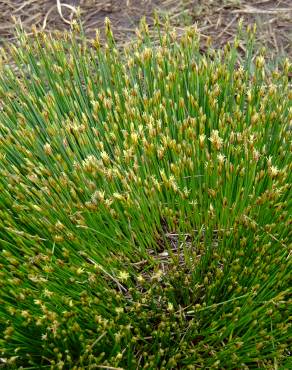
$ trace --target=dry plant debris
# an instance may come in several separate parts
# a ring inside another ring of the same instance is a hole
[[[93,36],[96,28],[102,28],[105,17],[109,17],[113,25],[116,39],[122,43],[132,37],[141,17],[146,16],[147,22],[152,23],[154,10],[170,17],[172,24],[182,29],[196,22],[201,33],[207,37],[211,36],[218,47],[222,47],[225,43],[233,38],[237,31],[238,18],[243,17],[246,24],[256,23],[258,27],[258,40],[260,45],[265,45],[273,57],[279,55],[292,55],[292,33],[291,21],[292,15],[292,5],[290,0],[264,0],[260,1],[242,0],[161,0],[79,0],[48,0],[44,1],[34,0],[23,1],[19,0],[0,0],[0,40],[14,40],[14,24],[12,17],[20,18],[25,29],[29,30],[32,25],[49,30],[59,30],[68,29],[68,24],[75,14],[79,6],[87,35]]]

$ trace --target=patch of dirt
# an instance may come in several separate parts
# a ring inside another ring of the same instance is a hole
[[[117,41],[123,43],[132,37],[141,17],[146,15],[147,23],[152,23],[154,10],[160,14],[169,16],[172,24],[182,31],[186,27],[196,23],[204,39],[210,36],[217,47],[221,47],[228,41],[233,39],[236,33],[238,20],[242,17],[245,24],[257,23],[259,44],[265,45],[270,55],[277,56],[287,55],[292,57],[292,0],[286,0],[42,0],[0,0],[0,43],[6,40],[12,41],[14,37],[14,23],[12,17],[20,19],[24,27],[28,32],[33,24],[48,31],[68,29],[70,21],[75,15],[76,10],[79,6],[86,34],[90,37],[94,35],[95,29],[103,27],[105,17],[109,17],[113,25]]]
[[[177,1],[171,0],[101,0],[29,0],[25,1],[19,0],[0,0],[0,40],[14,40],[14,17],[21,21],[25,29],[29,32],[32,25],[36,25],[37,28],[42,28],[46,30],[61,30],[70,28],[70,22],[74,17],[78,7],[80,8],[81,16],[85,31],[89,37],[94,36],[96,28],[103,28],[105,16],[110,18],[114,29],[116,38],[121,41],[128,39],[133,34],[135,29],[138,25],[141,17],[145,16],[150,24],[155,10],[162,14],[167,14],[173,10]]]
[[[284,55],[292,57],[292,0],[225,0],[221,1],[217,0],[197,0],[195,1],[190,1],[188,6],[191,22],[197,22],[201,32],[207,36],[211,36],[217,47],[221,47],[228,41],[232,40],[237,31],[237,25],[240,18],[242,18],[245,25],[256,23],[258,44],[266,47],[269,56],[277,57]]]

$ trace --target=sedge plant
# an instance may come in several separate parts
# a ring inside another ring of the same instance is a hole
[[[150,38],[146,23],[142,22],[134,42],[120,49],[116,46],[109,22],[106,21],[106,43],[102,45],[97,31],[95,40],[87,41],[76,22],[71,32],[53,36],[36,31],[32,38],[20,32],[17,44],[1,51],[0,97],[0,366],[21,369],[91,369],[100,367],[126,369],[210,369],[289,368],[289,336],[291,329],[289,304],[291,261],[291,109],[290,62],[286,60],[271,70],[266,67],[264,55],[253,51],[254,30],[247,29],[248,41],[244,56],[238,38],[222,50],[214,50],[211,45],[203,54],[200,50],[199,34],[191,28],[179,38],[173,29],[157,25],[158,43]]]

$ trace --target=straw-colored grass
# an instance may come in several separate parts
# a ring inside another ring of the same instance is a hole
[[[78,1],[64,0],[47,0],[43,1],[35,0],[22,1],[18,0],[0,0],[0,40],[15,40],[13,16],[21,20],[25,29],[30,32],[32,25],[36,25],[39,29],[50,31],[68,29],[70,21],[76,16],[78,6],[80,6],[80,15],[87,35],[93,38],[96,28],[102,28],[105,15],[111,19],[115,32],[116,42],[121,43],[129,41],[132,37],[141,17],[146,16],[148,24],[153,24],[153,15],[154,11],[170,18],[172,25],[177,27],[182,33],[186,26],[196,23],[205,42],[210,35],[218,48],[224,46],[226,42],[232,40],[236,34],[237,22],[242,16],[246,25],[256,23],[258,28],[257,38],[259,45],[265,45],[269,53],[269,56],[274,58],[285,55],[292,55],[291,43],[292,35],[291,19],[292,15],[292,8],[290,0],[223,0],[206,0],[202,1],[194,0],[85,0]],[[206,44],[202,42],[202,47]]]

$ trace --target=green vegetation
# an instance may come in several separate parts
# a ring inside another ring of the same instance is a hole
[[[0,252],[0,365],[20,369],[91,369],[101,367],[132,369],[202,369],[289,368],[289,285],[291,226],[291,139],[292,95],[288,85],[291,66],[287,60],[272,71],[266,68],[264,56],[253,52],[254,31],[248,30],[248,50],[243,58],[238,40],[221,51],[210,50],[200,54],[198,33],[192,28],[179,39],[173,30],[157,30],[161,37],[158,45],[148,36],[147,27],[143,21],[135,43],[120,51],[116,48],[109,23],[106,22],[107,44],[101,47],[98,36],[91,44],[80,36],[79,26],[74,23],[72,32],[53,37],[37,32],[32,38],[20,33],[19,44],[2,53],[0,80]]]

